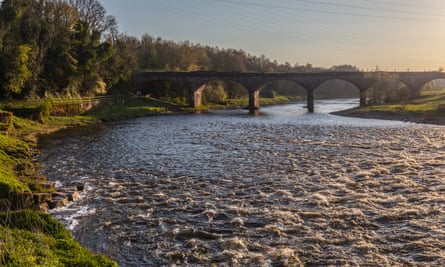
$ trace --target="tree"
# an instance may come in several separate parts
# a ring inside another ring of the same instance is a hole
[[[117,83],[128,81],[132,76],[138,69],[138,49],[140,45],[139,41],[136,38],[121,34],[113,42],[113,47],[109,46],[110,52],[111,52],[109,58],[101,65],[100,70],[100,77],[102,77],[107,86],[107,89],[109,89],[114,85],[119,84]]]
[[[101,5],[99,1],[95,0],[69,0],[69,2],[74,8],[78,10],[80,19],[91,31],[111,36],[112,37],[117,35],[117,23],[115,17],[107,14],[105,8]]]
[[[105,71],[105,64],[109,64],[114,52],[119,50],[113,48],[113,41],[118,38],[115,18],[107,15],[105,9],[95,0],[6,0],[1,3],[0,12],[0,83],[0,96],[31,97],[45,97],[51,95],[64,95],[68,96],[89,95],[101,93],[122,78],[128,79],[128,69],[121,66],[112,65],[109,72]],[[109,78],[112,72],[117,78]],[[130,65],[133,60],[126,59]]]
[[[34,1],[20,0],[15,1],[7,0],[2,2],[0,13],[0,23],[2,38],[0,48],[0,96],[7,97],[18,95],[23,91],[33,74],[30,69],[32,57],[32,45],[26,40],[27,34],[31,31],[26,31],[22,29],[22,22],[29,12]]]
[[[380,72],[372,72],[365,75],[378,81],[367,90],[366,98],[372,103],[377,103],[379,104],[388,102],[408,100],[414,97],[407,86],[397,80],[398,75],[394,73]]]
[[[31,73],[28,67],[29,63],[31,48],[29,45],[20,45],[15,47],[6,47],[2,50],[2,54],[0,57],[0,62],[2,62],[2,80],[3,88],[2,93],[3,97],[7,97],[13,94],[20,94],[26,84],[31,77]]]

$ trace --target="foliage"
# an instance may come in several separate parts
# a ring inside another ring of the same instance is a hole
[[[212,84],[208,85],[208,88],[203,91],[202,100],[202,105],[206,105],[210,103],[225,104],[227,99],[227,94],[223,87],[221,85],[217,84]]]
[[[116,33],[116,22],[114,17],[107,15],[105,10],[97,0],[73,0],[69,1],[57,0],[40,1],[36,0],[6,0],[1,3],[0,10],[0,82],[0,98],[44,98],[50,96],[87,96],[105,93],[112,85],[128,78],[136,67],[136,59],[132,61],[121,55],[132,50],[128,47],[114,47],[120,40]]]
[[[52,104],[51,102],[47,100],[40,105],[39,110],[39,118],[38,120],[43,123],[47,121],[49,118],[52,108]]]
[[[73,239],[70,233],[66,230],[62,224],[51,218],[49,214],[40,213],[27,210],[3,213],[0,213],[0,264],[3,266],[117,266],[117,264],[102,255],[95,255],[90,252]]]
[[[19,94],[31,76],[31,73],[28,67],[28,63],[30,59],[31,46],[24,44],[14,47],[10,47],[4,48],[0,57],[3,64],[2,68],[4,69],[3,73],[4,85],[4,89],[6,94]]]
[[[307,72],[326,71],[326,69],[313,67],[311,64],[300,65],[296,62],[293,66],[288,62],[281,64],[276,61],[272,61],[264,55],[256,56],[250,54],[242,50],[230,49],[224,49],[196,44],[186,41],[178,43],[160,38],[155,38],[146,33],[140,38],[137,50],[138,65],[140,69],[151,70],[174,71],[228,71],[251,72]],[[349,65],[332,66],[332,71],[360,71],[356,67]]]
[[[377,82],[369,88],[367,90],[366,94],[367,102],[371,104],[381,104],[393,102],[398,101],[408,101],[418,96],[413,92],[404,84],[396,80],[398,79],[397,74],[377,71],[365,74],[370,78],[377,79]]]

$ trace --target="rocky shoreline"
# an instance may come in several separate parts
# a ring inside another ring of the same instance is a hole
[[[40,187],[45,189],[49,192],[45,193],[22,192],[18,192],[10,193],[9,199],[0,199],[0,211],[18,210],[27,209],[31,209],[37,211],[47,212],[51,209],[61,208],[69,203],[78,199],[80,193],[83,189],[83,185],[76,185],[61,187],[56,187],[55,183],[49,182],[39,183]]]
[[[362,118],[373,119],[391,120],[418,123],[424,124],[445,125],[445,116],[441,116],[437,114],[423,114],[407,113],[403,113],[375,111],[362,111],[358,108],[353,108],[355,109],[351,109],[330,113],[332,114],[342,116]]]

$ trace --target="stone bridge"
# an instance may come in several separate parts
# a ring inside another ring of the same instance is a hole
[[[366,93],[367,89],[377,82],[383,79],[391,79],[399,81],[404,84],[415,94],[419,94],[423,86],[427,83],[436,79],[445,79],[445,73],[439,72],[319,72],[297,73],[264,73],[242,72],[216,72],[199,71],[195,72],[141,72],[134,77],[135,86],[142,88],[151,82],[158,81],[170,81],[186,88],[189,93],[189,105],[196,108],[202,105],[202,92],[210,82],[218,80],[233,81],[238,83],[247,89],[249,93],[249,109],[251,113],[259,108],[259,94],[261,89],[268,83],[276,81],[288,81],[293,82],[301,86],[306,90],[307,96],[307,107],[309,112],[314,112],[314,91],[323,83],[330,80],[343,80],[355,85],[360,92],[360,106],[366,105]]]

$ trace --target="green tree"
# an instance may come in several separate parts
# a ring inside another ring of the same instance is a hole
[[[136,38],[121,34],[116,38],[112,41],[113,45],[106,47],[109,49],[108,53],[110,53],[108,59],[101,66],[100,71],[100,75],[103,79],[104,83],[106,83],[108,89],[117,84],[130,80],[132,76],[138,69],[138,53],[137,51],[140,44]]]
[[[30,78],[31,77],[31,73],[28,67],[30,56],[31,46],[24,44],[14,47],[6,47],[2,49],[2,54],[0,57],[0,61],[2,62],[3,90],[3,96],[9,96],[12,94],[20,94],[23,89]]]

